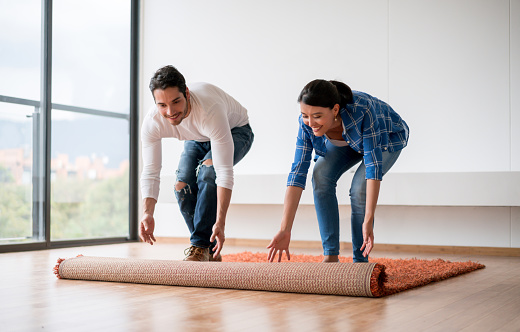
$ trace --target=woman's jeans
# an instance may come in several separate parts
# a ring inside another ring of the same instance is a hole
[[[365,215],[366,197],[366,182],[365,175],[366,169],[363,160],[363,155],[358,153],[349,146],[341,147],[336,146],[327,141],[326,145],[327,151],[324,157],[319,157],[315,164],[312,178],[315,207],[324,251],[324,255],[339,255],[340,246],[339,241],[339,211],[336,190],[337,181],[346,171],[361,161],[360,165],[354,175],[350,189],[351,211],[351,226],[353,253],[353,262],[367,262],[369,257],[363,257],[360,249],[363,243],[362,227]],[[393,165],[402,151],[391,152],[386,151],[382,153],[383,159],[383,176]]]
[[[211,142],[184,141],[184,150],[181,155],[177,172],[177,181],[183,182],[187,184],[184,188],[179,191],[175,190],[175,194],[182,214],[191,234],[190,241],[193,246],[204,248],[213,248],[217,242],[210,243],[210,239],[212,232],[212,228],[216,221],[217,207],[217,197],[216,174],[213,165],[208,166],[201,164],[208,159],[212,159]],[[250,150],[254,137],[251,127],[248,124],[241,127],[236,127],[231,130],[234,146],[234,165],[238,163]]]

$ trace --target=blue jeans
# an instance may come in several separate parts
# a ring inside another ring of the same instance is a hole
[[[335,146],[328,141],[326,145],[327,151],[325,157],[319,157],[315,164],[312,177],[314,200],[322,243],[325,255],[339,255],[339,233],[339,211],[336,190],[337,182],[341,175],[361,161],[360,165],[354,175],[350,189],[351,211],[351,224],[353,255],[354,262],[367,262],[369,257],[363,257],[360,249],[363,243],[362,227],[365,215],[366,197],[366,182],[365,175],[366,169],[363,160],[363,155],[358,153],[349,146],[341,147]],[[391,168],[396,161],[401,151],[391,152],[386,151],[382,153],[383,159],[383,176]]]
[[[217,205],[217,197],[216,174],[213,165],[208,166],[201,164],[208,159],[212,159],[211,142],[184,141],[184,151],[182,152],[177,171],[177,181],[183,182],[187,184],[184,188],[179,191],[175,190],[175,194],[182,214],[191,234],[190,241],[192,245],[203,248],[213,248],[217,242],[211,243],[210,239],[212,232],[212,228],[216,221]],[[234,148],[234,165],[240,161],[250,150],[254,137],[251,127],[248,124],[244,126],[233,128],[231,132],[233,138]]]

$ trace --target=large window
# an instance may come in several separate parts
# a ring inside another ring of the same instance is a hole
[[[33,117],[35,107],[16,104],[0,103],[0,242],[15,242],[26,241],[33,238],[33,185],[32,181],[33,167],[33,155],[36,151],[33,147]]]
[[[136,201],[135,179],[137,151],[137,28],[138,0],[89,1],[71,0],[0,0],[0,78],[0,200],[0,251],[31,249],[78,244],[116,242],[136,238],[136,206],[129,203]]]

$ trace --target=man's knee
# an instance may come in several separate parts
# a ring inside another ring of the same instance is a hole
[[[175,191],[179,192],[180,191],[184,188],[186,187],[187,183],[181,181],[177,181],[179,182],[176,182],[175,187]]]
[[[198,182],[215,183],[216,179],[216,174],[211,159],[208,159],[203,162],[198,171],[197,180]]]

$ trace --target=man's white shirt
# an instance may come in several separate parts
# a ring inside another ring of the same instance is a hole
[[[163,138],[176,138],[181,141],[190,140],[202,142],[211,142],[212,158],[216,174],[216,184],[221,187],[233,189],[233,162],[234,146],[231,132],[232,128],[244,126],[249,123],[247,111],[239,102],[219,88],[210,84],[201,82],[188,85],[191,99],[191,110],[187,118],[183,119],[179,125],[173,127],[159,112],[156,106],[150,109],[144,118],[141,129],[142,154],[143,158],[143,171],[141,175],[141,190],[143,199],[149,197],[157,200],[159,195],[160,173],[162,165],[162,147],[161,142]]]

